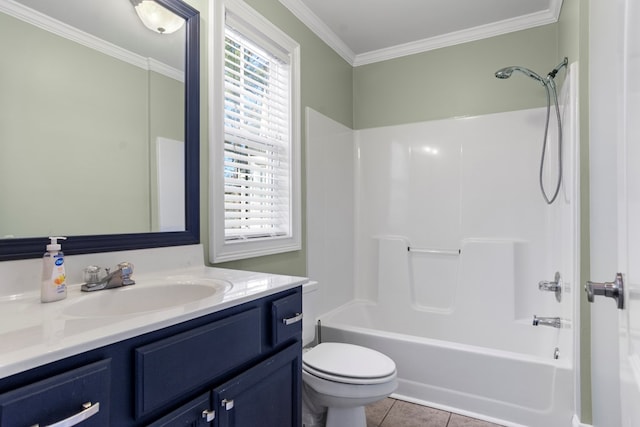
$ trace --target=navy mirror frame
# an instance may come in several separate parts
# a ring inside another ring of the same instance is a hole
[[[200,109],[200,78],[199,11],[179,0],[154,0],[158,3],[185,19],[186,37],[185,74],[185,197],[185,231],[102,235],[69,236],[62,246],[66,255],[151,248],[195,244],[200,243],[199,162]],[[32,238],[0,239],[0,261],[34,258],[42,256],[48,242],[48,236]]]

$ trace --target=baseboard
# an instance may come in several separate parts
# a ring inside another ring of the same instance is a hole
[[[589,424],[585,424],[580,422],[579,418],[575,413],[572,419],[572,427],[593,427]]]

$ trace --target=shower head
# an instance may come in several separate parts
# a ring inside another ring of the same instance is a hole
[[[543,86],[547,84],[544,79],[536,73],[529,69],[523,67],[517,66],[509,66],[511,67],[506,67],[496,71],[495,76],[501,79],[506,79],[510,77],[514,71],[518,71],[526,75],[531,78],[540,82]]]

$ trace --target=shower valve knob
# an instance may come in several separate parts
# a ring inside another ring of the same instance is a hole
[[[541,291],[545,291],[554,292],[557,301],[561,303],[562,295],[562,285],[560,273],[556,271],[553,281],[540,281],[538,286]]]
[[[615,299],[619,310],[624,308],[624,288],[623,277],[621,273],[617,273],[614,281],[601,283],[588,281],[585,286],[585,290],[587,294],[588,301],[592,303],[594,300],[595,296],[601,295]]]

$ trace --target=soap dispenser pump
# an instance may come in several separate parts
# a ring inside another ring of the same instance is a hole
[[[57,240],[66,240],[66,237],[49,237],[50,241],[46,248],[47,252],[43,254],[43,264],[41,288],[41,302],[51,302],[60,300],[66,298],[67,294],[66,278],[64,262],[64,255]]]

